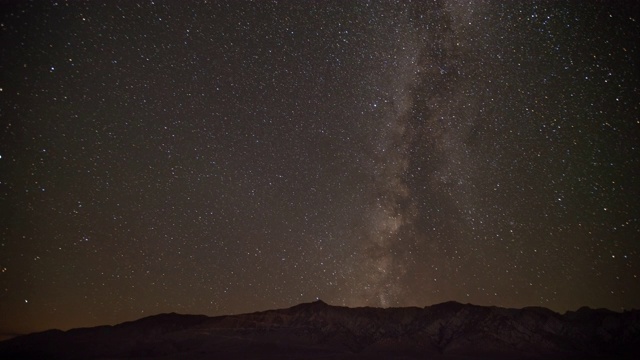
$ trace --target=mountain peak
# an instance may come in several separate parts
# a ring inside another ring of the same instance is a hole
[[[319,298],[314,301],[306,303],[301,303],[293,307],[294,308],[301,308],[320,309],[324,308],[331,307],[331,305],[329,305],[320,299]]]
[[[311,303],[317,305],[321,305],[325,306],[328,305],[328,304],[324,302],[324,301],[319,298],[318,298],[313,302]]]
[[[287,309],[295,312],[306,313],[323,313],[333,308],[333,306],[326,303],[319,298],[314,301],[303,303],[298,304]]]

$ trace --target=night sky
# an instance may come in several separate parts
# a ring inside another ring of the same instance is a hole
[[[163,312],[221,315],[287,307],[319,298],[330,304],[352,306],[424,306],[446,301],[513,307],[542,306],[561,312],[585,306],[622,310],[640,307],[640,14],[634,2],[484,1],[149,1],[37,1],[1,1],[0,25],[0,332],[20,332],[117,323]]]

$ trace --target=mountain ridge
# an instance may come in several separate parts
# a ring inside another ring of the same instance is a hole
[[[617,312],[606,309],[582,308],[560,314],[544,307],[508,308],[464,304],[453,301],[422,307],[404,307],[390,308],[333,306],[318,300],[286,308],[234,315],[209,316],[168,313],[153,315],[120,324],[67,330],[53,330],[21,336],[0,342],[0,357],[20,359],[48,358],[53,359],[171,359],[188,358],[197,359],[220,358],[287,359],[291,358],[324,359],[432,358],[437,359],[495,359],[634,358],[640,355],[640,310]]]

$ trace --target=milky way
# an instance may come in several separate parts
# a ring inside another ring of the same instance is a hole
[[[631,4],[479,1],[366,2],[228,1],[203,2],[159,1],[16,2],[2,5],[0,77],[0,270],[0,331],[7,333],[116,323],[162,312],[230,314],[290,306],[319,298],[330,304],[353,306],[424,306],[449,300],[507,307],[544,306],[560,312],[585,306],[622,310],[640,306],[639,105],[638,48],[640,29],[637,6]]]

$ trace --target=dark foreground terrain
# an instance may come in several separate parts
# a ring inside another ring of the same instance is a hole
[[[423,308],[351,308],[331,306],[318,301],[285,309],[230,316],[211,317],[195,315],[163,314],[117,325],[61,331],[54,330],[23,336],[0,342],[0,359],[280,359],[586,359],[636,359],[640,354],[640,311],[635,310],[622,313],[584,308],[561,315],[544,308],[510,309],[469,305],[450,302]]]

